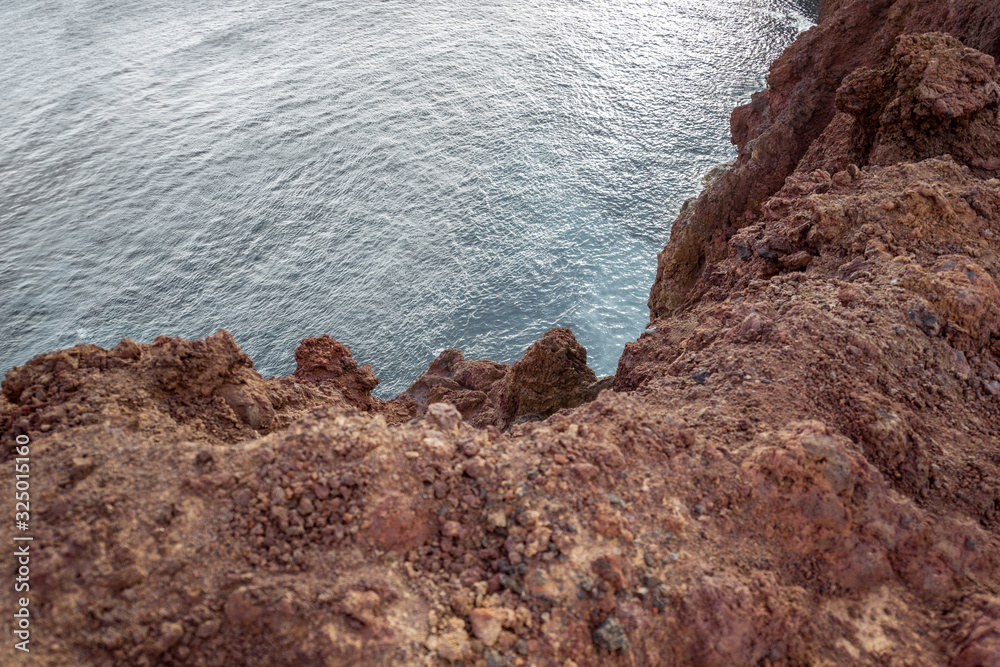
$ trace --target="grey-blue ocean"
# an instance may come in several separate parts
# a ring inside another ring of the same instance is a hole
[[[646,298],[669,227],[683,201],[699,192],[701,175],[735,155],[728,139],[728,113],[762,86],[769,62],[816,18],[816,0],[619,1],[605,0],[386,0],[382,2],[81,0],[2,3],[0,24],[0,372],[43,352],[85,342],[111,347],[124,335],[146,343],[161,334],[196,338],[227,327],[265,376],[294,370],[293,349],[304,336],[329,333],[351,347],[357,360],[373,364],[383,397],[400,392],[444,347],[460,347],[469,357],[511,362],[552,326],[571,327],[599,375],[613,373],[625,342],[635,339],[647,322]]]

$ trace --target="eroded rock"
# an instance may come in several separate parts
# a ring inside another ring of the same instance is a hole
[[[295,378],[302,382],[319,383],[332,383],[342,392],[349,402],[364,410],[370,410],[373,403],[371,392],[379,383],[369,363],[359,366],[352,356],[349,348],[344,346],[334,339],[325,334],[318,338],[305,338],[295,352],[296,363]]]

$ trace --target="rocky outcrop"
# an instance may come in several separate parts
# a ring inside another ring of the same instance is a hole
[[[29,442],[32,514],[31,598],[32,664],[435,665],[1000,665],[1000,182],[993,172],[988,57],[970,50],[997,16],[994,3],[842,0],[824,4],[823,22],[776,63],[764,109],[793,109],[807,92],[822,93],[812,110],[748,119],[765,147],[791,128],[809,128],[811,147],[787,144],[794,167],[747,207],[756,159],[746,136],[739,164],[708,189],[692,215],[712,233],[699,237],[677,232],[665,260],[696,248],[685,294],[625,347],[611,390],[598,393],[583,350],[567,330],[552,330],[512,366],[465,359],[458,350],[445,350],[401,397],[389,402],[370,397],[375,377],[332,338],[307,339],[299,349],[295,376],[262,379],[226,332],[198,341],[162,338],[147,346],[125,340],[110,351],[87,345],[42,355],[7,373],[0,395],[0,450],[9,461],[18,442]],[[933,28],[968,27],[965,47],[940,34],[905,36],[892,44],[863,42],[927,22]],[[739,203],[732,220],[700,218],[726,200]],[[13,543],[0,541],[0,561],[14,564]],[[17,660],[10,642],[0,647],[0,663]]]
[[[417,378],[406,391],[391,402],[406,408],[409,417],[426,414],[429,405],[444,402],[456,407],[466,421],[476,426],[496,425],[499,421],[495,400],[490,396],[497,396],[493,389],[506,375],[509,369],[507,365],[485,360],[466,360],[459,349],[446,349],[431,362],[427,371]]]
[[[7,433],[47,432],[74,426],[110,423],[136,430],[145,422],[164,428],[174,428],[195,420],[224,439],[246,438],[247,432],[265,431],[274,424],[275,414],[267,384],[227,331],[221,329],[217,334],[195,341],[160,336],[148,345],[140,345],[126,338],[110,351],[89,344],[36,357],[23,366],[9,370],[2,384],[4,397],[13,406],[7,416]]]
[[[219,442],[238,442],[287,425],[291,420],[316,409],[371,409],[375,401],[369,391],[377,382],[368,365],[358,368],[348,350],[331,338],[307,339],[296,352],[304,375],[264,379],[227,330],[197,341],[160,336],[147,346],[126,338],[109,351],[94,345],[83,345],[39,356],[7,372],[2,385],[4,408],[1,424],[9,445],[10,439],[24,433],[51,433],[68,428],[99,425],[145,435],[175,432]]]
[[[860,68],[846,77],[837,92],[836,103],[840,113],[809,150],[798,167],[799,172],[821,169],[833,172],[855,165],[891,165],[902,162],[914,162],[945,154],[987,176],[1000,169],[1000,86],[994,58],[966,47],[949,35],[937,33],[901,36],[893,52],[890,67],[880,70]]]
[[[522,358],[510,366],[483,360],[466,360],[460,350],[447,349],[432,361],[428,369],[401,395],[389,403],[388,408],[404,409],[410,417],[426,414],[429,406],[438,403],[448,403],[456,407],[464,420],[477,427],[494,426],[504,431],[516,422],[544,418],[560,410],[576,407],[595,398],[601,389],[610,388],[610,381],[599,382],[595,374],[586,364],[586,349],[578,343],[570,330],[557,328],[549,331],[526,351]]]
[[[705,190],[693,205],[685,209],[673,224],[670,242],[659,255],[656,278],[648,299],[652,318],[676,312],[691,300],[690,291],[706,265],[718,259],[719,245],[758,214],[766,201],[780,189],[813,144],[835,118],[837,92],[846,77],[859,69],[888,70],[898,36],[940,30],[962,41],[965,46],[995,58],[1000,57],[1000,15],[994,2],[979,0],[957,0],[953,2],[929,2],[925,0],[825,0],[820,4],[821,24],[803,33],[770,67],[767,90],[753,95],[750,103],[735,110],[731,118],[732,140],[739,150],[737,164]]]
[[[512,366],[500,390],[499,411],[501,418],[506,424],[525,416],[547,417],[559,410],[575,407],[596,397],[594,387],[598,380],[595,374],[586,364],[587,354],[585,348],[577,342],[569,329],[552,329],[544,337],[530,346],[521,359]]]
[[[371,392],[379,383],[370,364],[359,365],[352,357],[350,349],[324,333],[320,338],[305,338],[295,351],[296,367],[294,378],[301,382],[316,384],[330,383],[340,391],[348,402],[362,410],[370,410],[374,404]]]

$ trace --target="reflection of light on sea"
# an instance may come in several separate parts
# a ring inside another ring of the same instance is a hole
[[[293,350],[303,336],[329,333],[351,346],[357,359],[375,366],[381,397],[403,390],[440,348],[459,347],[468,358],[515,359],[551,326],[570,326],[598,374],[613,372],[624,341],[635,338],[648,319],[645,304],[657,257],[682,201],[700,191],[699,177],[734,154],[728,142],[730,110],[759,88],[770,61],[803,25],[799,0],[645,0],[622,3],[559,0],[344,3],[252,3],[236,13],[208,0],[194,0],[196,11],[181,11],[164,2],[144,7],[141,21],[127,9],[97,19],[60,6],[44,16],[16,4],[7,9],[0,33],[10,56],[0,61],[5,90],[0,102],[0,158],[5,186],[0,198],[0,291],[10,302],[0,325],[0,370],[40,352],[88,341],[111,347],[124,335],[147,342],[159,334],[199,337],[228,327],[265,375],[294,369]]]

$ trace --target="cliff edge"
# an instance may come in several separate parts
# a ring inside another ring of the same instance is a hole
[[[994,1],[839,0],[822,4],[820,25],[802,35],[772,67],[769,90],[732,115],[740,159],[679,218],[660,260],[647,330],[626,347],[613,380],[599,381],[586,365],[586,352],[567,330],[552,330],[511,367],[445,350],[409,389],[391,402],[371,397],[375,373],[329,336],[303,340],[293,376],[264,379],[226,331],[198,341],[160,337],[147,346],[126,339],[110,351],[89,344],[42,355],[7,373],[0,395],[0,444],[5,462],[27,458],[30,471],[30,665],[905,665],[1000,666],[1000,70],[1000,9]],[[0,544],[7,582],[19,575],[14,543]],[[0,661],[15,665],[22,654],[7,640]],[[17,630],[11,611],[4,614],[5,637]],[[0,506],[13,515],[12,494]]]

